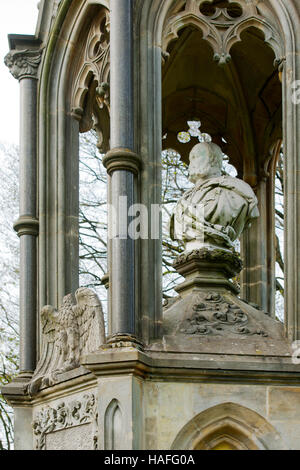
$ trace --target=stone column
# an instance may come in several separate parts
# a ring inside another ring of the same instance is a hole
[[[118,341],[121,336],[133,337],[136,333],[135,294],[135,241],[128,237],[128,228],[130,221],[127,210],[135,203],[135,176],[139,171],[140,158],[134,153],[134,117],[133,94],[133,73],[132,0],[112,0],[110,4],[111,8],[111,32],[110,36],[111,48],[111,149],[105,157],[103,162],[110,176],[110,192],[109,199],[114,209],[114,218],[110,213],[109,220],[114,229],[110,228],[112,238],[109,243],[110,251],[109,256],[110,302],[111,320],[110,331],[112,336],[111,341]]]
[[[274,317],[275,276],[274,243],[274,228],[269,226],[269,217],[273,207],[272,198],[268,190],[269,184],[264,180],[259,183],[256,193],[259,203],[260,218],[254,221],[249,229],[246,230],[241,239],[241,251],[245,266],[241,274],[241,297],[248,301],[252,302]]]
[[[32,374],[36,366],[37,294],[37,258],[36,239],[38,234],[39,226],[36,216],[37,174],[37,164],[36,159],[37,143],[37,72],[41,57],[41,51],[12,51],[6,56],[5,61],[12,74],[20,83],[20,103],[21,107],[20,126],[20,216],[14,227],[20,238],[20,375],[26,376]]]
[[[270,158],[258,184],[256,188],[256,193],[259,204],[260,217],[253,222],[250,228],[245,231],[241,238],[241,252],[245,267],[241,274],[241,297],[248,301],[258,305],[263,310],[268,313],[273,317],[276,317],[275,306],[276,283],[275,270],[276,255],[275,236],[275,180],[276,166],[281,146],[281,141],[279,141],[270,152]]]

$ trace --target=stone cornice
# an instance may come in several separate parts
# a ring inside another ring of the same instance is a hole
[[[38,68],[41,61],[42,51],[40,50],[32,50],[27,49],[23,50],[13,50],[9,52],[6,56],[4,60],[5,65],[10,69],[10,73],[19,81],[25,78],[37,79]]]
[[[300,382],[300,376],[299,365],[292,364],[291,357],[283,355],[276,356],[270,355],[217,354],[174,353],[163,351],[141,351],[133,347],[101,350],[83,357],[82,358],[83,367],[63,374],[59,383],[51,387],[45,387],[34,397],[30,397],[26,392],[30,378],[17,378],[11,383],[3,387],[1,391],[7,402],[14,406],[30,407],[34,405],[40,405],[50,399],[63,399],[66,394],[66,389],[75,393],[88,391],[97,386],[97,380],[102,377],[124,376],[129,375],[137,377],[143,380],[154,381],[166,381],[206,383],[227,383],[298,386]]]
[[[32,374],[27,377],[18,376],[11,382],[1,388],[1,392],[5,399],[12,406],[21,406],[28,407],[42,404],[50,398],[53,399],[64,399],[67,387],[71,393],[77,393],[86,392],[97,386],[97,379],[91,372],[82,367],[62,374],[59,383],[51,387],[46,387],[40,390],[38,394],[33,397],[28,394],[28,386],[32,378]]]
[[[265,384],[291,384],[298,385],[300,381],[299,366],[293,365],[290,357],[282,356],[268,356],[235,355],[203,354],[197,355],[197,360],[195,354],[174,354],[161,351],[153,352],[147,351],[143,352],[133,348],[119,349],[93,353],[82,358],[82,364],[99,378],[125,375],[129,374],[146,380],[185,381],[229,383]]]

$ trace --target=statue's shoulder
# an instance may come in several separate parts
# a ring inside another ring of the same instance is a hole
[[[249,184],[242,180],[241,179],[232,177],[228,175],[223,175],[223,176],[216,178],[214,178],[210,181],[212,185],[222,187],[226,189],[234,191],[241,195],[246,197],[247,198],[256,198],[256,197],[253,190]]]

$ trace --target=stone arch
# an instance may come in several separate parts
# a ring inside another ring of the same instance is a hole
[[[189,56],[193,57],[193,65],[187,74],[198,77],[193,80],[184,80],[182,72],[174,85],[174,78],[167,78],[168,87],[173,91],[173,97],[169,96],[163,107],[170,111],[172,118],[165,116],[163,130],[168,136],[164,142],[165,146],[172,148],[180,147],[179,152],[186,162],[193,143],[181,145],[177,142],[175,128],[187,113],[196,116],[200,109],[205,108],[200,113],[200,117],[215,135],[216,141],[231,158],[234,165],[239,167],[239,176],[255,187],[264,167],[264,159],[269,158],[269,150],[281,137],[281,112],[273,112],[281,107],[281,92],[278,74],[276,79],[276,70],[284,55],[284,45],[280,35],[280,29],[275,19],[262,15],[256,3],[244,0],[226,2],[229,5],[239,6],[241,11],[235,18],[228,14],[225,2],[221,8],[214,6],[212,15],[207,15],[200,10],[203,4],[213,5],[214,0],[190,0],[185,2],[180,1],[174,2],[164,20],[162,48],[165,62],[163,77],[177,76],[174,69]],[[251,80],[245,80],[244,69],[248,68],[247,61],[255,71]],[[256,139],[257,127],[264,129]],[[209,84],[208,74],[217,86]],[[206,64],[205,71],[201,71],[201,62]],[[227,144],[222,144],[222,138],[231,141]],[[226,66],[220,68],[213,62]],[[183,67],[185,71],[188,64],[188,60]],[[261,126],[257,126],[258,115]],[[272,86],[272,93],[266,94]],[[243,42],[239,48],[233,47]],[[219,88],[222,79],[223,89]],[[263,107],[269,99],[268,106]],[[271,118],[271,126],[267,124]]]
[[[39,219],[40,223],[39,246],[39,308],[46,304],[59,305],[65,293],[77,291],[78,286],[78,260],[79,166],[73,163],[78,161],[79,147],[79,131],[86,131],[92,124],[90,115],[94,114],[102,146],[108,148],[109,135],[101,136],[101,131],[109,132],[109,111],[106,104],[106,90],[101,89],[102,81],[109,81],[109,68],[98,61],[99,57],[96,53],[97,39],[91,30],[98,15],[109,11],[109,3],[105,0],[88,2],[81,0],[74,2],[64,0],[61,4],[51,30],[51,36],[47,44],[41,66],[38,107],[39,123]],[[88,33],[90,37],[90,47],[85,51]],[[107,46],[105,50],[106,58],[109,51]],[[95,111],[94,100],[98,101]],[[99,95],[95,93],[100,86]]]
[[[195,417],[183,427],[176,437],[171,447],[174,450],[212,450],[224,447],[230,450],[282,450],[287,449],[280,435],[272,425],[264,418],[256,412],[238,404],[232,403],[223,403],[202,412]]]
[[[113,399],[108,406],[105,412],[104,421],[104,445],[105,450],[121,450],[122,448],[123,419],[123,415],[121,410],[119,400]]]
[[[178,8],[174,5],[165,21],[163,33],[163,50],[166,54],[170,42],[178,38],[178,34],[181,29],[191,25],[200,29],[203,33],[203,37],[211,46],[214,52],[214,59],[222,65],[230,60],[230,51],[232,46],[237,42],[241,41],[241,33],[249,28],[254,27],[261,31],[265,35],[265,40],[273,49],[277,60],[280,61],[283,56],[283,45],[275,23],[261,16],[254,3],[241,0],[238,2],[231,0],[229,3],[240,5],[242,13],[235,18],[229,15],[226,9],[215,7],[215,14],[207,16],[201,12],[201,5],[205,3],[213,3],[214,0],[189,0],[182,8],[182,1],[177,2]]]

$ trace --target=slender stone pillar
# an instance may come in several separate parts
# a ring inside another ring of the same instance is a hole
[[[104,163],[110,176],[110,194],[109,199],[114,209],[114,217],[110,214],[109,219],[114,228],[113,233],[110,229],[112,238],[109,244],[110,250],[109,258],[110,270],[110,300],[111,322],[110,331],[112,335],[112,340],[123,335],[131,336],[136,334],[135,321],[135,242],[128,237],[128,227],[130,222],[127,209],[135,203],[135,175],[139,170],[139,158],[134,152],[133,62],[132,13],[132,0],[111,0],[111,33],[110,37],[111,45],[111,149],[104,159]]]
[[[270,152],[270,159],[264,174],[262,174],[261,179],[256,188],[256,194],[258,198],[260,217],[254,221],[249,229],[244,232],[241,239],[241,251],[245,267],[241,274],[241,296],[246,300],[254,303],[275,318],[276,314],[275,309],[276,280],[275,273],[276,254],[275,239],[275,179],[276,167],[281,146],[281,141],[279,141]]]
[[[36,133],[37,117],[37,72],[41,57],[41,51],[12,51],[5,57],[5,62],[14,77],[20,81],[21,116],[20,121],[20,216],[14,227],[20,238],[20,375],[30,375],[34,370],[36,365],[37,295],[37,255],[36,242],[39,226],[36,216],[37,172],[36,165],[37,137]]]
[[[259,204],[260,218],[254,221],[249,229],[242,235],[241,246],[242,257],[245,263],[245,267],[241,275],[241,294],[244,299],[254,303],[272,316],[275,315],[274,309],[275,291],[275,242],[275,233],[273,224],[271,219],[274,208],[274,194],[269,191],[270,185],[267,181],[263,180],[258,184],[257,193]]]

